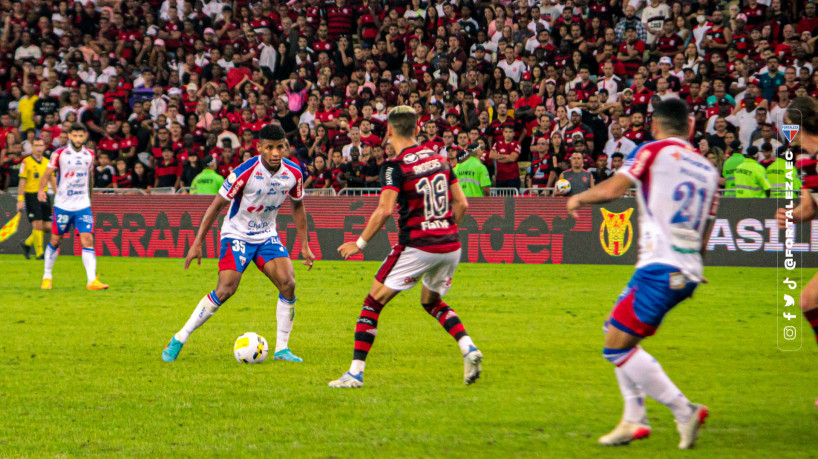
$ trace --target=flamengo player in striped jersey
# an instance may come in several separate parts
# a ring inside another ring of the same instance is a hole
[[[39,202],[47,202],[46,188],[52,174],[56,172],[58,186],[54,199],[54,207],[52,215],[52,235],[44,253],[45,266],[41,289],[52,289],[52,271],[58,255],[58,248],[65,234],[69,234],[72,226],[78,231],[82,247],[82,261],[86,270],[88,290],[105,290],[109,286],[97,280],[93,232],[93,216],[91,210],[91,195],[93,183],[94,152],[83,146],[88,136],[87,129],[81,124],[73,123],[68,133],[69,142],[66,146],[58,149],[52,154],[48,168],[41,178],[38,193]]]
[[[815,219],[818,206],[811,193],[818,193],[818,127],[818,103],[815,99],[803,97],[794,98],[786,113],[787,124],[800,124],[800,130],[796,135],[793,143],[800,146],[802,153],[806,153],[808,157],[797,159],[797,165],[803,174],[800,204],[793,209],[780,208],[777,212],[778,227],[786,230],[789,216],[792,223],[805,223]],[[807,285],[802,289],[800,300],[800,306],[804,316],[810,324],[818,341],[818,275],[815,275]]]
[[[674,99],[656,104],[653,118],[652,133],[656,141],[647,142],[629,154],[624,165],[615,175],[598,186],[570,198],[566,207],[572,213],[583,205],[607,202],[620,197],[633,185],[636,189],[639,212],[639,255],[635,272],[613,309],[605,325],[606,333],[603,353],[605,358],[616,366],[615,372],[625,404],[622,420],[613,431],[598,440],[602,445],[618,445],[649,436],[650,430],[647,420],[644,399],[645,393],[669,408],[675,417],[681,438],[678,448],[691,449],[708,413],[706,406],[691,403],[673,383],[656,360],[638,345],[643,339],[653,335],[665,316],[674,306],[690,296],[703,280],[703,255],[717,209],[718,172],[688,141],[689,121],[686,102]]]
[[[301,362],[289,349],[288,342],[293,323],[296,302],[294,272],[288,252],[277,235],[276,220],[278,210],[288,197],[291,201],[294,219],[304,259],[303,264],[311,268],[315,257],[308,246],[307,217],[303,202],[303,182],[300,167],[285,158],[289,145],[281,125],[272,124],[263,127],[259,133],[258,155],[244,162],[231,173],[203,217],[196,237],[186,257],[185,270],[195,258],[201,264],[203,241],[223,208],[230,205],[221,229],[219,271],[217,287],[202,298],[181,330],[173,336],[162,353],[163,361],[173,362],[191,334],[214,314],[222,304],[236,292],[244,271],[252,262],[270,279],[279,291],[276,310],[277,332],[274,359]]]
[[[456,313],[441,299],[449,289],[461,255],[458,227],[468,207],[467,201],[446,158],[428,149],[418,146],[415,139],[419,131],[416,112],[409,106],[398,106],[390,111],[387,118],[387,133],[390,143],[398,155],[384,164],[381,169],[381,181],[383,187],[378,206],[357,242],[347,242],[337,250],[346,259],[363,249],[391,216],[397,202],[399,206],[399,241],[378,271],[355,328],[353,358],[350,370],[328,385],[335,388],[362,388],[365,360],[376,336],[379,315],[385,305],[401,291],[413,288],[422,277],[421,304],[457,341],[464,359],[464,382],[468,385],[476,381],[481,371],[482,354],[475,346]]]

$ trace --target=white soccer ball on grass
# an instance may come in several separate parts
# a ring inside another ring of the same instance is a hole
[[[253,332],[247,332],[237,338],[234,345],[234,356],[239,362],[246,363],[260,363],[264,361],[268,354],[268,344],[265,338]]]

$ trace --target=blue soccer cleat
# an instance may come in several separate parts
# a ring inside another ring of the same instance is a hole
[[[287,348],[274,353],[274,360],[277,360],[293,362],[303,362],[303,359],[294,355],[289,348]]]
[[[345,372],[340,378],[336,380],[329,383],[329,387],[334,388],[359,388],[363,387],[363,371],[356,375],[349,372]]]
[[[184,344],[173,336],[170,341],[165,348],[162,353],[162,359],[166,362],[172,362],[176,360]]]

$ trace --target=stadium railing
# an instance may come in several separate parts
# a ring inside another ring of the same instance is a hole
[[[492,187],[490,190],[490,196],[518,196],[519,192],[517,188],[499,188]]]
[[[120,188],[116,189],[112,188],[93,188],[92,191],[96,194],[113,194],[120,195],[131,194],[135,194],[148,195],[146,190],[134,188]]]
[[[342,196],[378,196],[381,192],[381,188],[344,188],[337,193],[337,195]]]
[[[555,188],[551,187],[552,188],[522,188],[518,191],[520,196],[552,196]]]
[[[304,194],[307,196],[336,196],[337,194],[333,188],[309,188],[304,190]]]
[[[149,194],[164,195],[169,195],[176,194],[176,189],[173,187],[156,187],[158,188],[153,188],[151,189]]]

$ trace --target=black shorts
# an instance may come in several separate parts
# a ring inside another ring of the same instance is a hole
[[[50,221],[52,214],[51,204],[48,200],[45,202],[40,202],[38,199],[37,193],[24,193],[25,211],[28,217],[29,221]]]

